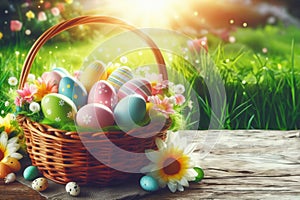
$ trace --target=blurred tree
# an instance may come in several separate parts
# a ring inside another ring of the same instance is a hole
[[[31,43],[40,35],[47,29],[52,26],[63,20],[72,18],[78,16],[82,15],[83,10],[81,5],[79,1],[73,0],[41,0],[37,1],[25,0],[2,0],[0,3],[0,44],[2,45],[14,43],[24,41]],[[81,26],[65,32],[55,39],[66,41],[75,40],[81,39],[92,33],[87,26]]]

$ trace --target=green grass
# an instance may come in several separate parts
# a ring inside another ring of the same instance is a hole
[[[300,125],[300,103],[299,99],[300,77],[300,29],[293,27],[268,26],[256,29],[240,29],[233,34],[236,38],[236,44],[224,43],[213,35],[209,35],[209,55],[205,54],[190,55],[190,60],[186,60],[180,55],[167,63],[174,69],[184,76],[193,86],[198,95],[198,103],[200,107],[200,129],[215,128],[238,129],[298,129]],[[84,58],[88,56],[93,49],[99,45],[101,41],[88,41],[72,43],[50,43],[41,49],[32,68],[31,72],[38,75],[54,66],[63,67],[71,71],[80,68]],[[9,88],[17,89],[6,84],[8,77],[13,76],[19,77],[20,71],[26,54],[30,46],[20,45],[8,47],[0,51],[0,68],[5,72],[0,74],[1,99],[0,108],[5,114],[13,109],[4,106],[4,102],[8,100],[13,104],[13,99]],[[128,56],[131,65],[136,66],[143,65],[147,59],[153,59],[147,52],[141,57],[134,52]],[[213,92],[209,93],[209,87],[215,85],[224,85],[225,92],[221,87],[213,87]],[[262,52],[263,47],[267,49],[267,53]],[[218,105],[215,110],[211,105]],[[222,80],[217,79],[219,73]]]

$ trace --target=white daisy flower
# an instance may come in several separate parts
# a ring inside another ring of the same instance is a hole
[[[30,103],[29,107],[30,111],[33,111],[31,112],[35,113],[40,111],[40,107],[39,103],[35,102],[31,102],[33,103]]]
[[[185,88],[184,85],[180,84],[177,84],[176,86],[175,84],[174,91],[176,94],[183,94],[185,92]]]
[[[5,101],[5,105],[4,103],[5,107],[8,107],[10,103],[8,102],[10,101]]]
[[[34,81],[36,78],[37,77],[33,74],[29,74],[28,77],[28,81]]]
[[[18,83],[18,79],[15,77],[10,77],[8,80],[8,84],[11,86],[16,86]]]
[[[197,176],[197,172],[194,170],[196,158],[196,154],[193,153],[197,145],[196,143],[188,144],[186,138],[179,137],[180,134],[171,132],[165,142],[160,139],[157,139],[156,142],[158,149],[157,151],[153,150],[146,150],[146,156],[151,162],[150,164],[142,168],[141,171],[142,173],[146,173],[154,178],[158,181],[160,187],[163,188],[167,186],[172,192],[179,191],[184,191],[184,187],[189,187],[189,181],[194,181],[196,176]]]
[[[13,137],[9,139],[8,140],[8,135],[4,130],[0,135],[0,162],[8,158],[8,157],[12,157],[18,159],[18,160],[22,158],[23,156],[19,153],[16,152],[20,149],[20,144],[18,144],[18,137]]]

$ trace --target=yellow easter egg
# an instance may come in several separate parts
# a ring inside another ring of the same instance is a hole
[[[92,87],[104,74],[105,77],[105,64],[100,61],[96,61],[85,67],[85,68],[79,78],[81,83],[82,83],[88,92],[89,92]]]
[[[0,177],[1,179],[5,178],[8,174],[12,172],[10,168],[5,164],[1,162],[0,163]]]
[[[21,169],[21,165],[20,162],[15,158],[10,157],[6,158],[3,162],[5,164],[9,167],[12,172],[17,172]]]

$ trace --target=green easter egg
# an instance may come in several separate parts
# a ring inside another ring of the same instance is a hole
[[[61,94],[54,93],[50,93],[43,97],[42,101],[41,102],[41,106],[44,116],[51,121],[60,123],[63,122],[69,122],[73,121],[77,110],[75,103],[67,97]]]
[[[39,175],[39,171],[37,167],[33,166],[29,166],[24,170],[23,175],[24,179],[31,181],[38,177]]]
[[[194,167],[194,169],[197,173],[198,174],[195,178],[195,182],[200,182],[204,177],[204,173],[202,169],[198,167]]]

